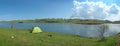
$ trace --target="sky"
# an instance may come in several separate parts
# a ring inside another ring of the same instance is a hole
[[[0,0],[0,21],[9,20],[19,20],[34,19],[50,18],[70,18],[72,16],[76,16],[77,18],[84,19],[96,19],[105,20],[109,20],[113,21],[120,20],[120,3],[119,5],[120,1],[118,0]]]

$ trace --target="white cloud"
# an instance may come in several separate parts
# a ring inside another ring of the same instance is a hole
[[[113,21],[120,20],[120,6],[119,6],[115,4],[108,5],[104,3],[101,1],[96,2],[88,1],[84,2],[80,2],[76,0],[73,1],[74,5],[73,12],[74,10],[74,16],[81,16],[78,18],[83,19],[96,19],[105,20],[109,20]]]

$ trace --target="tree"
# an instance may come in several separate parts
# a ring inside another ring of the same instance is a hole
[[[11,24],[10,28],[13,28],[14,22],[10,22],[10,26]]]
[[[100,25],[98,29],[100,33],[99,35],[101,39],[100,41],[104,41],[105,39],[105,35],[104,37],[105,32],[107,32],[109,27],[107,26],[109,25],[104,24],[102,25]]]

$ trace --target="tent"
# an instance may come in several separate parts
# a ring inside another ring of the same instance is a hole
[[[32,32],[33,33],[39,33],[43,31],[38,27],[33,27]]]

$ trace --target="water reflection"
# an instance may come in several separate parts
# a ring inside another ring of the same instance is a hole
[[[57,32],[61,33],[70,34],[78,35],[86,37],[99,37],[99,33],[98,29],[99,25],[86,25],[78,24],[64,23],[14,23],[14,28],[24,28],[28,29],[34,27],[34,26],[38,26],[41,27],[42,30],[52,32]],[[120,29],[120,24],[107,24],[109,27],[109,31],[105,32],[104,36],[105,35],[107,37],[113,35],[114,35],[120,32],[119,27]],[[0,27],[5,28],[10,28],[10,23],[0,23]]]

